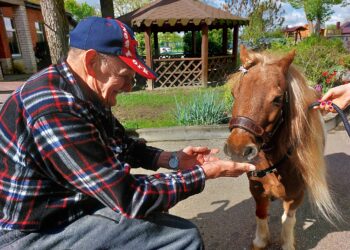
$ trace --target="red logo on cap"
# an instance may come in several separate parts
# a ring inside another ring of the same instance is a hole
[[[116,20],[120,26],[122,30],[123,34],[123,42],[122,55],[126,56],[127,57],[134,58],[136,57],[136,53],[137,41],[131,38],[131,36],[127,30],[124,24],[118,20]]]

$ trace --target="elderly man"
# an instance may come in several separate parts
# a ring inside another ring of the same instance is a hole
[[[180,201],[203,190],[206,180],[223,176],[238,176],[255,168],[251,164],[220,160],[213,156],[214,151],[203,147],[189,147],[177,152],[167,152],[148,146],[127,136],[123,127],[112,115],[110,107],[116,104],[117,93],[131,90],[135,72],[147,78],[155,79],[155,75],[137,56],[133,32],[125,25],[117,20],[92,17],[81,22],[70,34],[70,49],[67,59],[34,75],[7,100],[0,113],[0,248],[25,249],[201,249],[203,244],[197,229],[192,223],[164,212]],[[163,167],[171,169],[173,173],[149,175],[131,175],[130,170],[133,166],[154,170]]]

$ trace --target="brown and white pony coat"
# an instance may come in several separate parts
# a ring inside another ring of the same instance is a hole
[[[295,214],[298,207],[302,202],[305,190],[308,189],[311,200],[325,217],[330,221],[340,217],[339,213],[332,199],[327,183],[324,156],[325,135],[322,121],[319,111],[309,110],[308,106],[318,98],[316,92],[308,86],[302,74],[291,64],[295,55],[295,50],[280,59],[267,54],[250,51],[242,46],[240,55],[244,73],[240,72],[233,75],[229,80],[233,84],[232,93],[235,99],[232,111],[231,132],[225,147],[225,153],[236,161],[248,161],[254,163],[258,170],[264,170],[276,164],[279,166],[271,173],[267,173],[263,178],[249,175],[250,190],[256,202],[256,219],[257,223],[256,236],[253,242],[253,249],[262,249],[267,246],[269,238],[268,220],[268,209],[271,198],[280,198],[283,202],[282,230],[281,237],[283,249],[294,249],[294,227],[296,220]],[[263,135],[255,133],[259,129],[263,130]]]

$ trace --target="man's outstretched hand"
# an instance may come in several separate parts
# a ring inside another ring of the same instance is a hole
[[[210,149],[206,147],[197,147],[189,146],[179,151],[178,150],[177,154],[179,161],[179,168],[180,170],[184,170],[190,168],[191,168],[195,165],[202,165],[206,162],[214,161],[219,159],[215,156],[219,151],[219,149]]]
[[[242,163],[234,162],[230,160],[214,160],[216,161],[205,162],[202,166],[203,169],[207,179],[212,179],[220,177],[237,177],[243,174],[244,173],[255,170],[255,166],[251,164],[247,163]]]
[[[255,170],[255,166],[251,164],[247,163],[242,163],[234,162],[230,160],[221,160],[215,156],[219,151],[218,149],[210,149],[206,147],[197,147],[189,146],[178,152],[177,153],[179,160],[179,169],[182,170],[193,167],[195,165],[201,165],[203,169],[207,179],[212,179],[220,177],[237,177],[247,172]]]

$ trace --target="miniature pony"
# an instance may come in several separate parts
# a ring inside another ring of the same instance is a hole
[[[253,241],[253,249],[264,249],[268,244],[269,239],[268,216],[268,208],[271,199],[280,198],[283,202],[282,230],[281,234],[282,248],[286,250],[294,250],[294,226],[296,222],[296,210],[303,200],[305,190],[308,189],[311,200],[325,217],[330,221],[341,217],[331,197],[326,178],[326,170],[324,158],[325,133],[319,111],[308,109],[309,105],[319,98],[314,90],[308,86],[302,74],[291,64],[295,55],[295,51],[290,52],[282,58],[277,58],[265,53],[252,52],[242,46],[239,51],[242,64],[240,72],[231,76],[230,81],[233,85],[232,92],[235,99],[230,126],[231,131],[224,148],[226,154],[236,161],[248,161],[256,165],[258,170],[248,173],[250,189],[256,203],[256,235]]]

